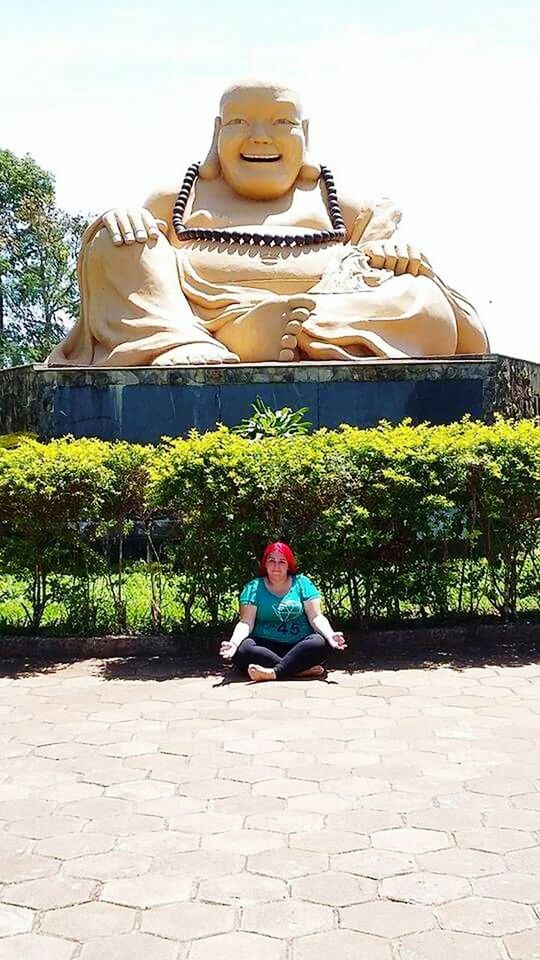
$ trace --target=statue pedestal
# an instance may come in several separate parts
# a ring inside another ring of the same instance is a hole
[[[395,424],[408,417],[414,422],[451,423],[467,415],[489,422],[497,411],[508,417],[529,417],[539,413],[540,393],[540,364],[497,355],[479,357],[437,358],[406,360],[363,360],[353,363],[339,362],[160,368],[48,368],[38,365],[0,370],[0,433],[31,431],[45,439],[67,434],[156,443],[163,435],[178,436],[194,427],[201,431],[212,429],[219,421],[232,427],[251,413],[251,404],[260,396],[272,409],[307,406],[313,426],[334,428],[344,423],[362,427],[374,426],[383,419]]]

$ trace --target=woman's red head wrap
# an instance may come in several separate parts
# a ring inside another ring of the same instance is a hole
[[[266,562],[269,555],[273,552],[278,552],[287,560],[288,568],[288,573],[292,574],[296,574],[298,567],[297,561],[295,556],[289,545],[283,542],[275,542],[270,544],[266,547],[259,563],[259,567],[262,574],[264,577],[266,574]]]

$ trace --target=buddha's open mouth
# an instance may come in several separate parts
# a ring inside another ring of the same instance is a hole
[[[261,163],[277,162],[281,159],[281,155],[252,155],[242,153],[241,155],[242,159],[248,162]]]

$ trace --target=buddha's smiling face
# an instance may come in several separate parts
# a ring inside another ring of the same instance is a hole
[[[292,187],[301,169],[305,150],[305,134],[300,103],[291,90],[273,86],[237,86],[229,89],[222,98],[220,106],[220,127],[218,141],[218,154],[223,177],[238,194],[254,199],[275,199],[287,193]]]

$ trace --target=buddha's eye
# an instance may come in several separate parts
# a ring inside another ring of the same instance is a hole
[[[232,118],[232,119],[228,121],[225,125],[227,126],[236,125],[242,124],[246,122],[243,118]]]
[[[295,122],[289,119],[285,118],[278,118],[273,122],[277,125],[285,125],[292,126],[296,125]]]

